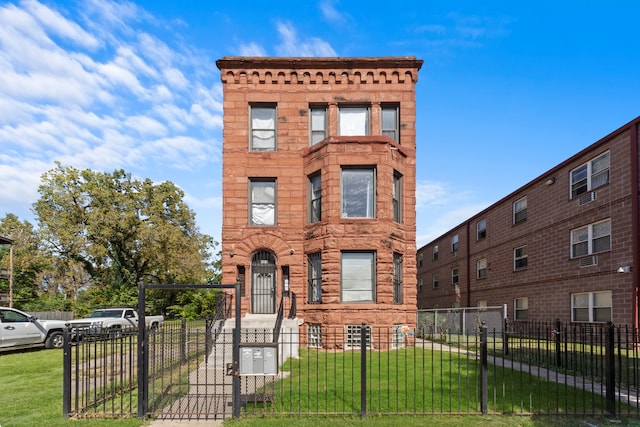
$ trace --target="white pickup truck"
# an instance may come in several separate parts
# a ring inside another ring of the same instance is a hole
[[[0,307],[0,349],[15,349],[23,347],[45,346],[47,348],[62,348],[63,344],[64,330],[66,321],[54,320],[39,320],[35,317],[19,310],[7,307]]]
[[[108,330],[113,331],[119,331],[138,327],[138,314],[135,309],[129,308],[109,308],[96,310],[89,314],[86,318],[73,320],[67,322],[72,328],[83,329],[87,329],[92,332]],[[147,327],[156,329],[164,323],[164,317],[160,315],[158,316],[145,316],[145,322]]]

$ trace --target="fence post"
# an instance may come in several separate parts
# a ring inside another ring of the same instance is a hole
[[[556,325],[554,337],[555,339],[556,364],[556,366],[560,367],[562,366],[561,347],[561,323],[560,319],[556,319]]]
[[[480,395],[481,393],[481,413],[485,416],[488,412],[488,354],[487,348],[488,336],[486,322],[483,320],[480,330],[481,335],[480,348],[481,374]]]
[[[367,327],[365,323],[362,323],[360,332],[361,352],[361,417],[363,420],[366,416],[367,410],[367,397],[366,392],[367,388],[366,373],[366,365],[367,361],[366,359],[367,337]]]
[[[609,415],[616,416],[615,383],[615,331],[614,324],[610,321],[606,325],[605,360],[605,371],[606,393],[606,409]]]
[[[63,359],[63,415],[66,419],[70,417],[71,409],[71,356],[70,333],[70,328],[68,323],[67,326],[64,330]]]
[[[509,336],[508,331],[509,325],[509,321],[507,317],[504,318],[503,337],[503,354],[505,355],[509,355]]]
[[[181,321],[180,345],[180,359],[182,364],[186,363],[187,343],[186,318],[182,318]]]

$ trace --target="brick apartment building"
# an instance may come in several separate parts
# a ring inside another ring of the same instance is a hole
[[[242,312],[252,314],[274,314],[281,303],[290,304],[288,298],[296,296],[298,316],[314,336],[324,328],[335,327],[357,330],[363,323],[373,326],[415,325],[416,295],[415,195],[416,147],[415,119],[416,115],[415,86],[422,61],[412,57],[319,58],[224,57],[216,62],[221,74],[224,98],[222,267],[223,283],[242,282]]]
[[[509,319],[585,322],[607,322],[638,326],[638,285],[640,280],[639,237],[639,193],[640,169],[639,148],[640,116],[540,176],[418,250],[418,306],[422,309],[433,308],[507,305]]]

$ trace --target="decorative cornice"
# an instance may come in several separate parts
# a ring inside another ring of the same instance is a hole
[[[220,71],[223,83],[272,84],[368,84],[417,82],[418,72],[424,62],[413,57],[365,57],[343,58],[301,58],[269,57],[225,57],[215,62]]]

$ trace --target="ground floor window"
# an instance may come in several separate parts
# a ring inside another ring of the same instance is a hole
[[[528,297],[521,297],[519,298],[515,298],[514,303],[514,320],[528,320]]]
[[[370,251],[362,252],[357,252],[343,252],[341,255],[341,286],[342,302],[375,302],[375,252]]]
[[[612,320],[612,291],[595,292],[575,293],[571,295],[572,317],[572,322],[607,322]]]

